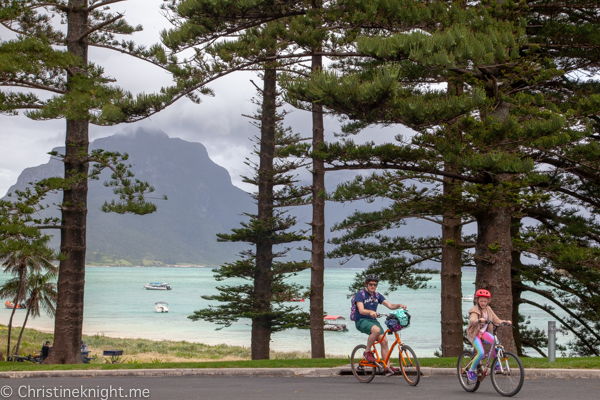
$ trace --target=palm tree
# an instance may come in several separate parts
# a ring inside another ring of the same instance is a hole
[[[14,305],[8,325],[7,357],[11,354],[10,348],[12,324],[17,304],[26,300],[27,294],[28,278],[30,274],[39,274],[44,270],[56,273],[57,267],[51,263],[58,258],[56,254],[52,249],[47,247],[50,237],[44,235],[32,238],[12,238],[5,240],[0,248],[0,260],[4,260],[3,265],[6,267],[4,272],[12,274],[17,277],[6,282],[0,289],[0,297],[4,299],[12,299]]]
[[[56,310],[57,288],[55,281],[58,269],[55,268],[45,274],[31,274],[29,278],[27,287],[28,297],[26,303],[27,307],[27,311],[19,337],[17,342],[15,354],[18,354],[23,333],[30,315],[32,319],[41,315],[43,309],[49,316],[54,317]]]

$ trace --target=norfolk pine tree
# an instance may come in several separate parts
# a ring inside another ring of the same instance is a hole
[[[167,59],[159,46],[148,49],[125,41],[118,43],[116,35],[129,34],[141,30],[141,26],[134,27],[124,22],[122,14],[109,12],[108,5],[126,0],[40,0],[22,1],[2,0],[0,23],[15,35],[15,39],[2,41],[0,48],[0,86],[17,90],[0,91],[0,112],[13,116],[21,109],[28,110],[25,115],[36,120],[66,118],[66,153],[62,156],[65,167],[64,182],[53,189],[62,189],[64,194],[61,206],[61,252],[66,256],[60,261],[54,349],[46,363],[81,363],[80,346],[82,324],[85,263],[88,172],[90,160],[106,165],[117,158],[119,163],[127,157],[116,153],[104,153],[88,154],[89,136],[89,123],[105,125],[141,119],[163,108],[185,94],[184,88],[176,87],[163,90],[157,95],[140,95],[136,97],[109,83],[113,81],[104,75],[102,68],[88,61],[88,50],[90,46],[114,50],[165,67]],[[151,188],[144,182],[133,183],[126,170],[112,172],[122,177],[116,180],[125,186],[115,189],[121,197],[122,202],[104,205],[106,211],[144,213],[151,212],[156,208],[144,200],[144,194]],[[66,25],[66,32],[54,28],[53,22],[60,18]],[[47,99],[37,94],[41,92],[48,94]]]
[[[258,192],[254,195],[258,208],[257,215],[250,215],[250,221],[242,224],[242,229],[233,229],[233,233],[217,235],[221,241],[247,242],[255,245],[255,250],[242,252],[242,259],[214,270],[216,279],[220,281],[229,278],[242,278],[253,283],[237,286],[219,286],[220,295],[201,296],[208,300],[216,300],[223,304],[196,311],[189,318],[193,320],[203,319],[228,326],[241,318],[247,318],[252,320],[251,343],[251,356],[253,360],[269,359],[271,334],[282,330],[307,326],[309,322],[309,314],[300,310],[298,306],[287,306],[282,303],[300,295],[298,286],[285,283],[284,278],[310,267],[307,261],[275,262],[275,258],[284,256],[290,249],[276,250],[275,246],[306,239],[302,233],[288,232],[295,223],[295,219],[276,209],[287,204],[296,196],[296,190],[289,187],[296,181],[290,172],[302,165],[302,160],[277,162],[281,146],[299,142],[299,138],[281,127],[281,121],[285,114],[277,114],[277,73],[276,62],[265,63],[263,90],[259,92],[259,113],[251,118],[260,121],[257,125],[261,133],[255,154],[259,157],[259,165],[254,165],[249,161],[255,172],[252,177],[245,177],[243,181],[258,186]],[[277,186],[284,188],[276,191]]]
[[[177,28],[163,34],[163,41],[169,48],[178,51],[194,48],[195,56],[190,60],[199,62],[201,71],[206,68],[204,53],[212,43],[225,39],[237,37],[241,32],[269,23],[276,23],[282,26],[282,42],[287,41],[288,46],[271,57],[289,65],[302,61],[310,64],[310,70],[317,71],[322,68],[322,57],[338,58],[361,55],[353,51],[353,40],[357,33],[389,32],[398,28],[397,13],[405,23],[409,18],[411,23],[418,19],[408,13],[403,13],[404,0],[371,1],[341,0],[326,2],[315,0],[278,1],[266,0],[259,1],[203,0],[170,0],[165,8],[171,13],[171,20]],[[311,202],[313,209],[311,244],[311,287],[310,296],[311,318],[311,351],[313,358],[325,357],[322,320],[323,312],[323,294],[324,250],[324,215],[325,193],[324,178],[325,170],[321,160],[315,157],[311,170],[313,177]],[[313,148],[319,147],[324,140],[323,113],[319,103],[303,104],[301,108],[312,112],[313,126]],[[264,56],[255,60],[233,59],[231,53],[225,51],[219,55],[230,65],[219,64],[212,72],[220,76],[265,60]],[[287,67],[289,72],[306,74],[300,66],[294,71]],[[428,13],[427,4],[422,4],[419,11]],[[249,45],[252,49],[261,47],[261,41]],[[184,75],[194,70],[184,68]]]
[[[288,85],[298,98],[308,101],[320,101],[331,109],[367,123],[401,123],[418,131],[412,142],[398,145],[358,146],[354,144],[323,146],[321,156],[335,168],[388,168],[430,173],[464,181],[462,192],[465,211],[475,216],[479,225],[475,255],[477,267],[477,285],[491,290],[494,297],[493,307],[502,319],[510,319],[512,314],[510,269],[512,258],[510,227],[513,214],[534,199],[522,188],[543,183],[548,177],[534,170],[534,153],[539,147],[576,142],[589,135],[589,129],[573,128],[586,119],[582,108],[569,100],[560,100],[549,91],[566,75],[552,60],[536,52],[537,47],[530,45],[523,26],[524,16],[507,4],[500,6],[494,2],[471,5],[431,2],[430,9],[439,11],[440,23],[426,34],[415,31],[386,38],[365,38],[358,41],[359,51],[377,60],[376,66],[345,76],[328,73],[317,75],[310,81]],[[420,82],[447,82],[451,76],[467,89],[463,94],[450,95],[445,92],[418,88]],[[505,335],[503,342],[513,349],[512,335]]]
[[[278,24],[292,34],[288,35],[289,43],[280,46],[280,51],[268,57],[276,59],[291,58],[288,63],[293,64],[295,60],[310,59],[311,69],[316,71],[322,68],[322,55],[318,54],[322,49],[323,32],[315,28],[314,20],[303,17],[311,11],[320,9],[322,5],[320,1],[264,1],[252,2],[223,0],[218,2],[203,0],[192,0],[184,1],[172,0],[169,5],[169,10],[178,18],[185,19],[178,28],[165,35],[163,42],[169,47],[185,47],[194,46],[198,49],[220,38],[234,37],[247,30],[262,26],[267,23]],[[314,159],[312,169],[313,180],[311,201],[313,213],[311,241],[311,272],[310,309],[311,352],[313,358],[325,358],[323,329],[324,246],[325,242],[324,227],[324,189],[324,171],[321,161]],[[313,146],[322,143],[324,132],[322,106],[315,105],[311,107],[313,127]],[[237,64],[234,70],[245,64],[254,64],[265,60],[264,55],[253,60],[245,59]],[[299,33],[304,42],[301,46],[293,38],[293,33]],[[258,48],[265,45],[259,41],[251,46]],[[296,22],[296,31],[289,27]]]

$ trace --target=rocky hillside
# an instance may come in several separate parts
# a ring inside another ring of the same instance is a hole
[[[108,178],[108,173],[98,181],[90,181],[88,224],[88,262],[95,264],[147,265],[152,264],[188,264],[215,265],[234,260],[237,254],[244,246],[240,244],[218,243],[215,234],[227,232],[245,218],[241,213],[253,211],[253,203],[249,195],[233,185],[227,170],[211,161],[203,144],[189,142],[176,138],[169,138],[165,132],[139,129],[135,133],[115,135],[95,140],[91,145],[90,149],[102,149],[130,154],[129,162],[137,178],[151,183],[155,188],[157,212],[146,216],[106,214],[99,210],[103,201],[115,198],[112,189],[104,187],[102,182]],[[63,175],[62,161],[51,159],[49,163],[24,170],[9,192],[24,188],[30,182],[46,177]],[[62,195],[58,194],[48,198],[50,203],[58,203]],[[51,207],[53,215],[60,215],[55,207]],[[163,194],[167,195],[168,201],[160,200]],[[63,149],[57,148],[58,153],[64,153]]]

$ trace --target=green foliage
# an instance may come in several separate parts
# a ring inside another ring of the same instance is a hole
[[[285,282],[286,278],[309,267],[310,263],[306,261],[295,261],[279,262],[273,260],[285,256],[290,249],[286,247],[281,250],[274,250],[273,246],[286,244],[306,239],[305,232],[292,232],[288,230],[296,224],[295,218],[275,208],[295,202],[304,195],[304,190],[292,188],[295,178],[292,173],[302,162],[281,158],[280,148],[298,143],[301,139],[282,127],[281,122],[285,114],[276,114],[277,100],[272,98],[275,107],[270,115],[266,105],[269,100],[267,96],[259,93],[259,97],[263,101],[255,101],[261,105],[257,114],[249,117],[256,121],[254,125],[261,129],[261,138],[256,140],[259,144],[254,152],[261,159],[259,166],[247,159],[247,164],[253,168],[255,174],[251,177],[244,177],[245,181],[257,185],[260,190],[254,196],[259,210],[258,214],[245,214],[251,219],[229,234],[218,234],[218,241],[245,242],[254,245],[256,250],[248,250],[241,253],[241,259],[213,270],[216,281],[231,279],[246,281],[246,283],[234,286],[216,286],[220,294],[201,297],[218,303],[197,311],[188,317],[192,320],[204,320],[228,327],[241,319],[251,319],[253,324],[253,335],[255,335],[254,325],[260,324],[270,332],[276,332],[287,329],[308,326],[310,315],[296,306],[285,305],[285,301],[302,296],[303,287]],[[283,190],[274,189],[282,186],[288,188]]]
[[[373,266],[394,255],[385,243],[398,243],[398,253],[405,249],[409,255],[392,267],[378,271],[394,280],[413,260],[418,263],[423,256],[422,238],[389,239],[383,232],[401,225],[406,218],[421,218],[439,222],[443,215],[452,214],[466,222],[496,208],[508,209],[514,217],[524,217],[537,205],[553,201],[576,205],[596,214],[598,207],[600,160],[597,141],[600,110],[597,96],[598,40],[597,5],[587,2],[533,2],[524,7],[519,3],[499,1],[473,2],[429,2],[425,5],[406,1],[393,24],[397,32],[357,32],[354,50],[365,58],[359,61],[339,61],[323,72],[315,72],[309,77],[285,76],[282,82],[289,103],[306,108],[314,101],[350,121],[348,134],[372,124],[401,124],[416,131],[408,140],[398,136],[395,143],[357,145],[351,141],[321,145],[309,154],[325,161],[330,169],[364,169],[401,170],[397,177],[389,172],[340,185],[331,197],[338,201],[389,199],[393,203],[379,212],[354,215],[335,228],[348,231],[333,241],[339,247],[331,254],[346,257],[358,255],[375,259]],[[597,268],[595,264],[597,245],[590,220],[576,222],[572,216],[558,227],[552,222],[560,213],[552,212],[542,219],[544,233],[528,234],[513,246],[524,252],[533,252],[541,261],[540,266],[528,266],[522,280],[553,286],[550,291],[528,286],[528,290],[539,292],[549,299],[559,299],[569,316],[565,323],[577,338],[572,347],[583,354],[597,354],[597,330],[596,290],[588,287]],[[362,7],[374,22],[392,2],[376,1]],[[451,193],[440,194],[442,177],[460,182]],[[522,331],[534,346],[540,347],[539,332]],[[499,253],[497,242],[483,244],[488,254]],[[564,269],[568,275],[558,275],[551,271]],[[419,189],[410,186],[410,180],[420,183]],[[555,316],[550,307],[536,305]],[[522,249],[525,242],[537,245]]]
[[[598,334],[600,305],[600,293],[596,283],[600,278],[598,264],[600,253],[598,232],[600,228],[594,218],[581,216],[576,208],[564,209],[548,204],[535,208],[528,209],[528,214],[540,223],[535,226],[522,227],[520,237],[515,242],[515,246],[521,253],[533,255],[541,260],[538,264],[521,264],[519,269],[520,279],[518,288],[522,291],[536,293],[543,299],[543,303],[520,298],[521,302],[538,307],[553,316],[562,326],[563,331],[573,334],[573,338],[568,344],[568,352],[577,356],[596,355],[600,354],[600,338]],[[562,310],[564,318],[555,311]]]
[[[63,49],[67,44],[65,33],[57,27],[56,20],[69,21],[69,6],[63,2],[47,2],[36,0],[18,2],[3,0],[1,19],[5,25],[18,34],[16,39],[0,42],[0,76],[4,86],[19,90],[0,91],[0,112],[14,116],[21,108],[27,110],[26,115],[34,119],[43,120],[61,118],[72,120],[88,120],[94,124],[107,125],[134,121],[148,116],[162,109],[197,88],[184,87],[179,84],[161,89],[158,93],[133,95],[110,83],[114,80],[105,75],[102,68],[83,60],[72,53]],[[141,30],[141,26],[132,27],[123,19],[123,15],[109,12],[109,4],[93,2],[88,6],[88,30],[80,40],[86,40],[89,46],[113,50],[144,60],[166,70],[169,62],[162,47],[157,45],[149,47],[137,46],[132,41],[117,41],[117,35],[128,35]],[[50,98],[38,94],[40,90],[52,94]],[[46,12],[45,7],[52,5],[53,12]]]

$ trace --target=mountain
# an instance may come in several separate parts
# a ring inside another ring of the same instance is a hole
[[[146,265],[151,264],[185,264],[218,265],[235,259],[238,252],[247,246],[237,243],[217,243],[216,233],[225,233],[245,219],[244,212],[252,212],[254,206],[250,196],[232,184],[227,170],[211,161],[205,147],[201,144],[170,137],[162,131],[151,131],[141,128],[132,133],[115,135],[93,141],[89,149],[101,149],[129,154],[129,161],[136,178],[150,183],[157,190],[148,197],[156,197],[157,212],[145,216],[108,214],[99,211],[104,201],[116,198],[111,189],[104,187],[102,183],[110,177],[108,171],[102,174],[99,181],[90,181],[88,199],[88,263],[100,264]],[[29,182],[52,176],[63,176],[63,163],[51,158],[47,164],[25,169],[19,177],[17,183],[9,189],[9,193],[26,187]],[[62,195],[56,194],[48,197],[48,203],[59,203]],[[56,207],[51,207],[53,215],[60,215]],[[57,153],[64,153],[64,148],[56,148]],[[168,195],[168,200],[160,200],[163,194]],[[57,235],[53,243],[58,244]]]
[[[216,233],[226,233],[248,219],[243,213],[256,213],[256,205],[247,193],[233,185],[227,170],[211,161],[205,148],[202,144],[169,137],[165,132],[141,128],[132,133],[122,133],[92,141],[90,149],[101,149],[130,154],[128,162],[137,179],[148,182],[155,187],[154,197],[159,211],[145,216],[108,214],[99,211],[104,201],[116,198],[111,189],[101,184],[111,177],[107,171],[102,174],[99,181],[90,181],[88,199],[88,263],[106,265],[167,265],[181,264],[218,265],[235,260],[241,250],[250,248],[246,244],[217,242]],[[337,236],[339,232],[330,232],[330,228],[356,210],[369,211],[380,209],[386,201],[371,203],[359,201],[345,204],[327,202],[326,207],[326,239]],[[28,183],[47,177],[63,175],[63,163],[52,157],[47,164],[25,169],[9,192],[27,187]],[[427,221],[414,219],[408,221],[407,225],[395,230],[394,234],[422,236],[439,235],[439,227]],[[310,206],[292,207],[290,214],[297,217],[297,229],[310,229],[312,214]],[[297,250],[298,247],[310,247],[310,242],[294,243],[287,259],[299,260],[311,258],[309,252]],[[354,171],[328,175],[326,185],[331,190],[338,184],[353,177]],[[344,266],[363,269],[369,263],[356,257]],[[48,197],[48,203],[59,204],[63,194],[55,194]],[[328,268],[340,266],[339,261],[334,259],[325,261]],[[51,207],[47,211],[59,217],[57,207]],[[59,246],[58,233],[52,232],[56,235],[53,241],[55,248]],[[56,148],[57,153],[64,153],[64,148]],[[163,194],[169,196],[166,201],[160,199]],[[334,246],[326,245],[326,251],[332,250]],[[436,267],[429,262],[427,267]]]

